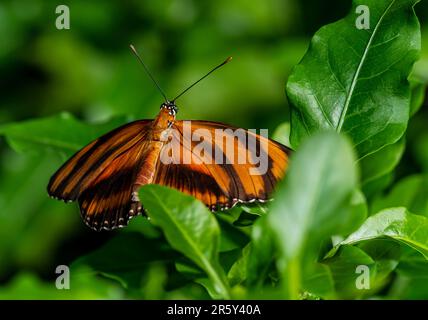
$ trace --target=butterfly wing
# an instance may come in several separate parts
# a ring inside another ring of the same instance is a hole
[[[90,143],[75,154],[66,162],[63,165],[51,178],[48,185],[48,191],[49,195],[55,198],[66,201],[74,201],[81,193],[113,160],[145,139],[150,128],[151,120],[140,120],[122,126],[104,135]]]
[[[246,203],[257,201],[262,202],[268,200],[278,180],[284,176],[288,163],[289,149],[277,142],[243,129],[239,129],[245,136],[244,141],[235,135],[238,129],[216,122],[202,121],[176,121],[172,127],[170,142],[162,148],[157,166],[154,183],[171,187],[193,196],[205,203],[213,211],[230,208],[239,202]],[[266,170],[259,171],[260,167],[255,160],[258,156],[261,160],[264,153],[266,164]],[[212,152],[197,152],[202,149],[197,147],[202,140],[208,150]],[[251,161],[240,161],[240,156],[245,156]],[[223,136],[216,137],[216,132],[221,132]],[[227,143],[221,143],[220,139],[225,139]],[[250,139],[256,143],[250,144]],[[233,155],[229,150],[233,148]]]
[[[138,214],[142,210],[139,201],[133,194],[135,190],[135,182],[141,166],[147,158],[150,158],[150,138],[151,120],[141,120],[127,124],[112,131],[92,142],[72,156],[52,177],[48,186],[48,193],[53,197],[67,201],[78,200],[80,207],[82,218],[88,226],[96,230],[109,229],[125,225],[131,216]]]
[[[140,172],[153,172],[153,168],[149,168],[153,153],[156,157],[160,152],[153,148],[151,140],[147,139],[115,158],[90,184],[78,197],[78,200],[82,217],[86,224],[93,229],[98,230],[104,229],[108,230],[127,225],[129,219],[141,213],[143,209],[138,197],[137,191],[140,185],[137,182]]]

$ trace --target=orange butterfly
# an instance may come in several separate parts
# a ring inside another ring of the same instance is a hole
[[[70,158],[51,178],[48,187],[48,192],[51,197],[69,202],[78,200],[83,221],[91,228],[98,231],[103,229],[108,230],[118,227],[126,226],[130,218],[142,213],[144,209],[138,197],[138,190],[143,184],[158,184],[174,188],[191,195],[200,200],[213,211],[228,209],[239,203],[263,202],[269,199],[275,185],[284,175],[287,167],[290,149],[277,142],[252,132],[209,121],[176,121],[176,114],[178,110],[175,101],[188,90],[211,73],[228,62],[230,58],[212,70],[185,90],[172,101],[168,100],[132,45],[132,49],[166,100],[161,106],[158,116],[153,120],[138,120],[122,126],[106,134],[87,145]],[[255,175],[253,171],[261,168],[253,160],[261,157],[263,154],[267,162],[264,170]],[[236,130],[243,130],[246,135],[243,140],[235,135]],[[242,155],[248,156],[247,161],[239,161]],[[225,145],[230,149],[225,150],[223,139],[229,142]],[[218,139],[217,132],[221,132],[222,136]],[[201,152],[201,139],[204,147]],[[250,140],[256,142],[250,145]]]

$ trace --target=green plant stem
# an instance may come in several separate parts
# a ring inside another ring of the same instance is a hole
[[[286,274],[287,282],[286,282],[288,297],[292,300],[298,300],[300,295],[301,281],[300,259],[298,258],[294,258],[287,263]]]

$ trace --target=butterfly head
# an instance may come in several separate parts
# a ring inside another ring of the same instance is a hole
[[[167,112],[169,115],[174,116],[174,119],[178,111],[178,108],[173,101],[168,101],[164,103],[162,103],[160,107],[161,111]]]
[[[175,120],[176,115],[178,111],[178,109],[174,102],[167,100],[166,102],[161,104],[160,109],[159,115],[157,117],[154,122],[156,127],[162,130],[166,129],[171,127]]]

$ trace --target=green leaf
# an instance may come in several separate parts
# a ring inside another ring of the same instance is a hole
[[[202,286],[206,291],[209,296],[213,299],[222,299],[223,297],[221,296],[216,288],[216,284],[211,281],[207,276],[206,273],[194,264],[193,262],[186,258],[187,259],[179,259],[176,263],[176,269],[183,275],[186,280],[190,280]]]
[[[149,270],[151,265],[157,262],[167,262],[172,263],[179,255],[174,251],[164,242],[158,239],[149,239],[138,233],[134,232],[121,233],[109,241],[102,247],[88,254],[77,259],[71,266],[71,271],[74,275],[74,270],[78,270],[86,266],[86,272],[90,271],[92,273],[100,274],[118,281],[126,288],[131,289],[140,289],[143,284],[144,277]]]
[[[75,300],[122,299],[126,297],[123,291],[117,284],[94,276],[89,274],[82,274],[70,277],[70,290],[59,290],[55,287],[54,282],[47,282],[43,281],[36,274],[22,272],[16,275],[7,285],[3,285],[0,289],[0,300]]]
[[[238,228],[234,227],[233,224],[228,223],[228,222],[218,218],[218,222],[221,230],[219,252],[224,252],[233,250],[237,249],[241,249],[249,242],[249,238],[243,231]]]
[[[425,300],[428,296],[428,261],[420,253],[408,248],[402,255],[398,266],[396,269],[397,276],[388,293],[388,297],[395,299],[404,299]]]
[[[422,118],[421,121],[422,122],[419,127],[417,133],[413,135],[412,143],[409,147],[411,147],[412,155],[415,159],[417,163],[422,169],[424,172],[428,172],[428,132],[425,131],[426,125],[426,119]]]
[[[422,106],[425,99],[426,85],[423,81],[412,79],[410,80],[411,90],[411,95],[410,112],[410,116],[412,116],[416,114]]]
[[[368,213],[367,201],[363,193],[359,189],[355,189],[352,194],[349,204],[343,207],[336,212],[336,216],[344,217],[339,221],[336,227],[338,231],[336,235],[347,235],[353,231],[364,222],[367,217]]]
[[[191,260],[207,274],[213,286],[216,295],[225,299],[230,298],[230,294],[228,285],[224,271],[220,266],[218,256],[220,236],[220,230],[217,222],[213,214],[199,201],[190,196],[185,195],[175,190],[157,185],[146,185],[141,188],[140,193],[140,198],[147,212],[148,216],[152,219],[153,223],[160,227],[164,233],[167,240],[172,247],[183,254]]]
[[[403,138],[397,142],[386,146],[380,150],[367,156],[360,160],[361,173],[363,186],[375,180],[380,178],[393,171],[398,164],[401,159],[405,148],[405,139]]]
[[[269,270],[273,263],[275,253],[274,248],[274,241],[272,233],[269,226],[268,216],[263,216],[255,222],[252,228],[251,239],[252,237],[250,252],[248,256],[247,269],[247,286],[260,288],[265,281]]]
[[[60,202],[51,200],[46,193],[46,185],[51,174],[60,163],[47,154],[24,156],[6,148],[0,156],[0,276],[7,274],[7,270],[13,270],[20,266],[24,265],[30,270],[42,270],[50,266],[62,243],[83,226],[76,207],[72,205],[65,205]],[[50,226],[49,230],[45,229],[48,224]]]
[[[426,300],[428,296],[428,277],[424,277],[418,276],[417,277],[405,275],[398,275],[396,279],[393,283],[391,288],[388,293],[388,298],[392,299],[401,300]],[[428,266],[425,270],[425,273],[428,274]]]
[[[253,225],[253,224],[260,216],[261,215],[249,213],[245,211],[243,211],[237,220],[233,222],[233,225],[237,227],[247,227]]]
[[[390,186],[394,179],[394,176],[393,171],[382,176],[370,181],[368,181],[362,186],[362,190],[364,194],[369,200],[380,193],[383,189],[384,190],[389,186]]]
[[[249,244],[242,249],[240,257],[239,257],[231,267],[227,275],[230,285],[233,286],[243,283],[247,278],[247,267],[249,256],[251,253],[251,245]]]
[[[339,296],[346,299],[360,297],[365,293],[364,290],[358,290],[356,286],[356,280],[359,275],[356,272],[357,267],[361,265],[369,267],[370,285],[374,282],[376,271],[376,263],[371,257],[362,250],[356,247],[350,246],[343,246],[333,258],[323,261],[330,268],[334,281],[336,291]]]
[[[303,263],[315,259],[318,253],[319,245],[324,239],[336,234],[340,234],[345,231],[355,229],[356,226],[349,225],[358,220],[352,217],[356,211],[347,209],[350,205],[350,200],[357,183],[357,176],[354,153],[348,141],[334,132],[318,134],[307,140],[293,156],[288,174],[280,184],[274,197],[276,200],[273,204],[268,218],[280,249],[281,258],[279,268],[285,271],[286,280],[290,297],[297,298],[301,289],[300,274]],[[316,154],[316,161],[313,160]]]
[[[343,245],[347,244],[350,245],[369,240],[387,237],[393,239],[410,247],[424,255],[428,260],[428,218],[410,213],[408,212],[406,208],[393,208],[389,209],[386,209],[368,218],[362,226],[339,244]],[[328,255],[331,256],[335,249]]]
[[[377,290],[382,288],[386,283],[387,285],[389,279],[398,266],[402,251],[400,244],[390,239],[375,239],[377,240],[368,241],[361,243],[358,247],[368,254],[371,257],[375,260],[376,264],[376,276],[372,285],[373,290]]]
[[[400,247],[394,242],[390,240],[374,240],[363,243],[359,247],[346,245],[341,247],[334,257],[322,262],[330,267],[335,284],[337,294],[341,299],[360,298],[370,295],[378,291],[384,286],[391,274],[397,266],[400,255]],[[359,275],[356,271],[359,265],[368,266],[370,274],[369,288],[365,289],[358,289],[356,285],[356,280]]]
[[[410,97],[410,86],[407,79],[419,54],[421,45],[419,23],[412,8],[419,0],[354,0],[350,14],[344,19],[321,28],[315,35],[306,54],[300,64],[296,66],[287,83],[287,94],[292,104],[291,125],[291,144],[296,148],[303,139],[317,131],[331,129],[347,133],[354,143],[359,157],[363,157],[399,140],[405,131],[409,117]],[[356,8],[360,5],[368,6],[370,13],[370,30],[361,30],[356,27]]]
[[[262,216],[268,213],[268,208],[266,203],[254,203],[252,204],[242,204],[241,207],[245,212],[255,215]]]
[[[370,241],[366,241],[359,244],[358,243],[358,247],[366,253],[376,261],[385,260],[393,260],[397,261],[400,260],[402,253],[402,248],[399,243],[392,239],[386,238],[384,239],[375,239]],[[411,249],[408,250],[412,253],[415,253],[415,251]]]
[[[291,130],[290,123],[288,122],[284,122],[286,123],[283,123],[276,128],[272,137],[275,140],[283,144],[288,147],[291,147],[290,138],[290,128]]]
[[[379,196],[372,201],[371,208],[371,212],[378,212],[384,209],[394,207],[405,207],[412,213],[428,216],[428,177],[421,175],[412,175],[414,176],[409,176],[397,182],[389,193],[383,196]]]
[[[53,150],[66,157],[71,155],[88,143],[93,140],[124,123],[125,118],[115,118],[106,123],[93,125],[85,123],[78,120],[68,113],[62,113],[55,116],[44,118],[0,125],[0,134],[5,136],[10,146],[18,152],[27,153],[25,152],[38,153],[48,150]]]
[[[397,273],[408,277],[417,278],[426,278],[428,281],[428,262],[426,258],[418,252],[409,248],[408,250],[403,250],[404,252],[401,256],[400,262],[397,269]]]
[[[233,223],[234,226],[240,227],[244,227],[252,225],[256,222],[258,218],[267,214],[268,213],[268,209],[267,204],[255,203],[254,204],[250,204],[240,205],[241,209],[243,210],[239,216]]]
[[[369,155],[361,159],[360,162],[362,181],[362,188],[366,195],[370,197],[383,190],[388,186],[388,183],[382,183],[388,181],[390,175],[398,165],[403,155],[406,144],[406,140],[403,136],[400,140],[395,143],[386,146],[376,152]],[[413,79],[410,81],[411,87],[411,112],[410,116],[413,116],[420,108],[424,100],[426,86],[423,82]],[[390,208],[394,206],[386,206]]]
[[[325,265],[317,263],[314,267],[310,274],[307,275],[303,280],[302,285],[302,289],[304,290],[303,299],[308,293],[310,297],[316,296],[318,298],[323,298],[325,299],[334,298],[334,280],[330,269]]]

